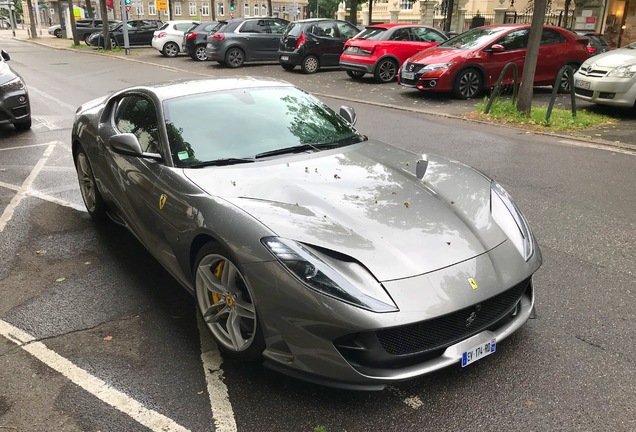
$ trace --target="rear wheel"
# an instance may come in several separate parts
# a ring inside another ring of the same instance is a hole
[[[482,90],[483,84],[481,74],[475,69],[470,68],[460,71],[456,77],[453,88],[453,94],[460,99],[469,99],[479,94]]]
[[[118,46],[118,44],[116,39],[113,35],[112,37],[111,35],[110,40],[111,49],[117,48]]]
[[[97,187],[92,168],[84,149],[79,145],[77,151],[76,158],[76,168],[81,194],[89,215],[96,220],[103,220],[106,216],[106,206]]]
[[[365,74],[365,72],[358,71],[352,70],[346,70],[347,75],[351,78],[355,79],[359,79],[363,77]]]
[[[162,50],[162,53],[164,56],[172,58],[177,56],[179,52],[179,48],[177,44],[174,42],[167,42],[164,46]]]
[[[197,46],[196,46],[191,56],[193,60],[199,61],[203,61],[207,60],[206,49],[205,45],[199,45]]]
[[[85,35],[83,39],[86,44],[90,46],[89,39],[91,35],[91,33],[89,33]]]
[[[232,48],[227,51],[225,59],[228,67],[233,68],[237,68],[243,65],[245,60],[245,56],[242,50],[238,48]]]
[[[62,36],[62,30],[60,29],[56,29],[54,32],[54,36],[58,38],[61,38]]]
[[[374,78],[379,82],[383,83],[387,83],[393,81],[397,77],[398,64],[392,59],[382,59],[376,66],[374,74]]]
[[[197,255],[194,268],[194,283],[197,305],[206,326],[217,343],[227,356],[243,360],[250,361],[259,360],[265,347],[264,339],[257,315],[257,311],[253,294],[241,271],[228,252],[214,242],[210,242],[202,247]]]
[[[318,58],[314,56],[308,56],[303,59],[303,60],[301,64],[301,68],[304,73],[311,74],[316,73],[319,69],[320,66]]]
[[[291,64],[281,64],[281,66],[284,70],[289,71],[293,70],[295,67],[295,65]]]

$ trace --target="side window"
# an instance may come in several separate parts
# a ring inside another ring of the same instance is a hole
[[[329,38],[336,38],[336,29],[333,22],[317,22],[313,28],[312,33],[318,36]]]
[[[527,47],[528,31],[527,29],[522,29],[510,33],[501,38],[497,43],[503,45],[506,51],[516,50],[520,49],[524,49]]]
[[[390,37],[390,40],[397,41],[410,41],[410,32],[409,28],[397,28]]]
[[[185,22],[187,23],[179,23],[175,24],[175,29],[179,31],[184,31],[184,32],[189,29],[192,25],[190,22]]]
[[[446,41],[445,37],[436,31],[431,29],[419,27],[412,28],[412,33],[416,41],[425,42],[438,42],[440,43]]]
[[[137,138],[141,146],[142,151],[152,153],[159,153],[159,145],[156,109],[151,101],[139,95],[131,95],[123,98],[118,104],[114,119],[116,128],[122,133],[133,133]]]
[[[268,33],[267,26],[265,20],[250,20],[245,22],[241,28],[240,33]]]
[[[340,22],[336,22],[336,25],[341,36],[341,37],[346,38],[348,39],[353,37],[359,33],[360,31],[354,26],[347,23]]]
[[[287,27],[288,23],[284,21],[280,20],[269,20],[269,22],[270,32],[276,34],[281,34],[284,32]]]
[[[552,29],[543,29],[540,44],[543,45],[559,44],[567,41],[566,38],[557,31]]]

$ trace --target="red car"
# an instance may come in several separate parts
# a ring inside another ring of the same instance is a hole
[[[482,90],[494,87],[506,63],[514,62],[518,67],[520,80],[525,57],[530,25],[492,25],[472,29],[453,38],[435,47],[425,50],[409,58],[402,66],[398,75],[399,84],[425,91],[452,92],[457,98],[466,99],[477,96]],[[545,26],[543,30],[535,75],[535,85],[553,85],[557,74],[562,66],[571,65],[576,70],[590,55],[587,49],[588,39],[558,27]],[[560,91],[569,91],[569,82],[564,77],[559,84]],[[510,71],[502,84],[511,86],[513,75]]]
[[[448,39],[444,34],[433,28],[421,25],[397,24],[377,24],[369,26],[354,38],[347,41],[344,46],[344,50],[340,58],[340,65],[351,78],[360,78],[367,73],[373,74],[376,80],[383,83],[392,81],[396,78],[399,67],[405,60],[418,52],[436,45]]]

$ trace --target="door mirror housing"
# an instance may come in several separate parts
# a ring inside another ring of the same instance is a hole
[[[149,158],[157,160],[163,160],[160,154],[143,152],[140,144],[136,136],[131,133],[120,133],[122,134],[117,134],[110,137],[108,143],[112,150],[116,153],[129,156]]]
[[[493,44],[488,50],[488,52],[492,52],[494,53],[501,52],[505,51],[505,47],[503,45],[499,44]]]
[[[348,106],[341,106],[339,112],[340,116],[344,118],[347,122],[353,126],[354,126],[357,120],[357,116],[354,109],[352,107]]]

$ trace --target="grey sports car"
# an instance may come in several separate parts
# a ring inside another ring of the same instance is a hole
[[[450,365],[468,365],[496,351],[497,344],[523,325],[534,311],[533,273],[541,266],[541,253],[524,217],[500,185],[466,165],[441,157],[415,154],[365,137],[353,128],[356,117],[353,108],[343,106],[338,114],[309,94],[285,82],[250,78],[174,82],[130,88],[80,106],[72,130],[72,148],[82,196],[91,217],[123,223],[179,282],[196,296],[197,307],[224,356],[247,360],[263,359],[266,366],[297,377],[327,385],[357,389],[381,389],[388,383],[417,377]]]

